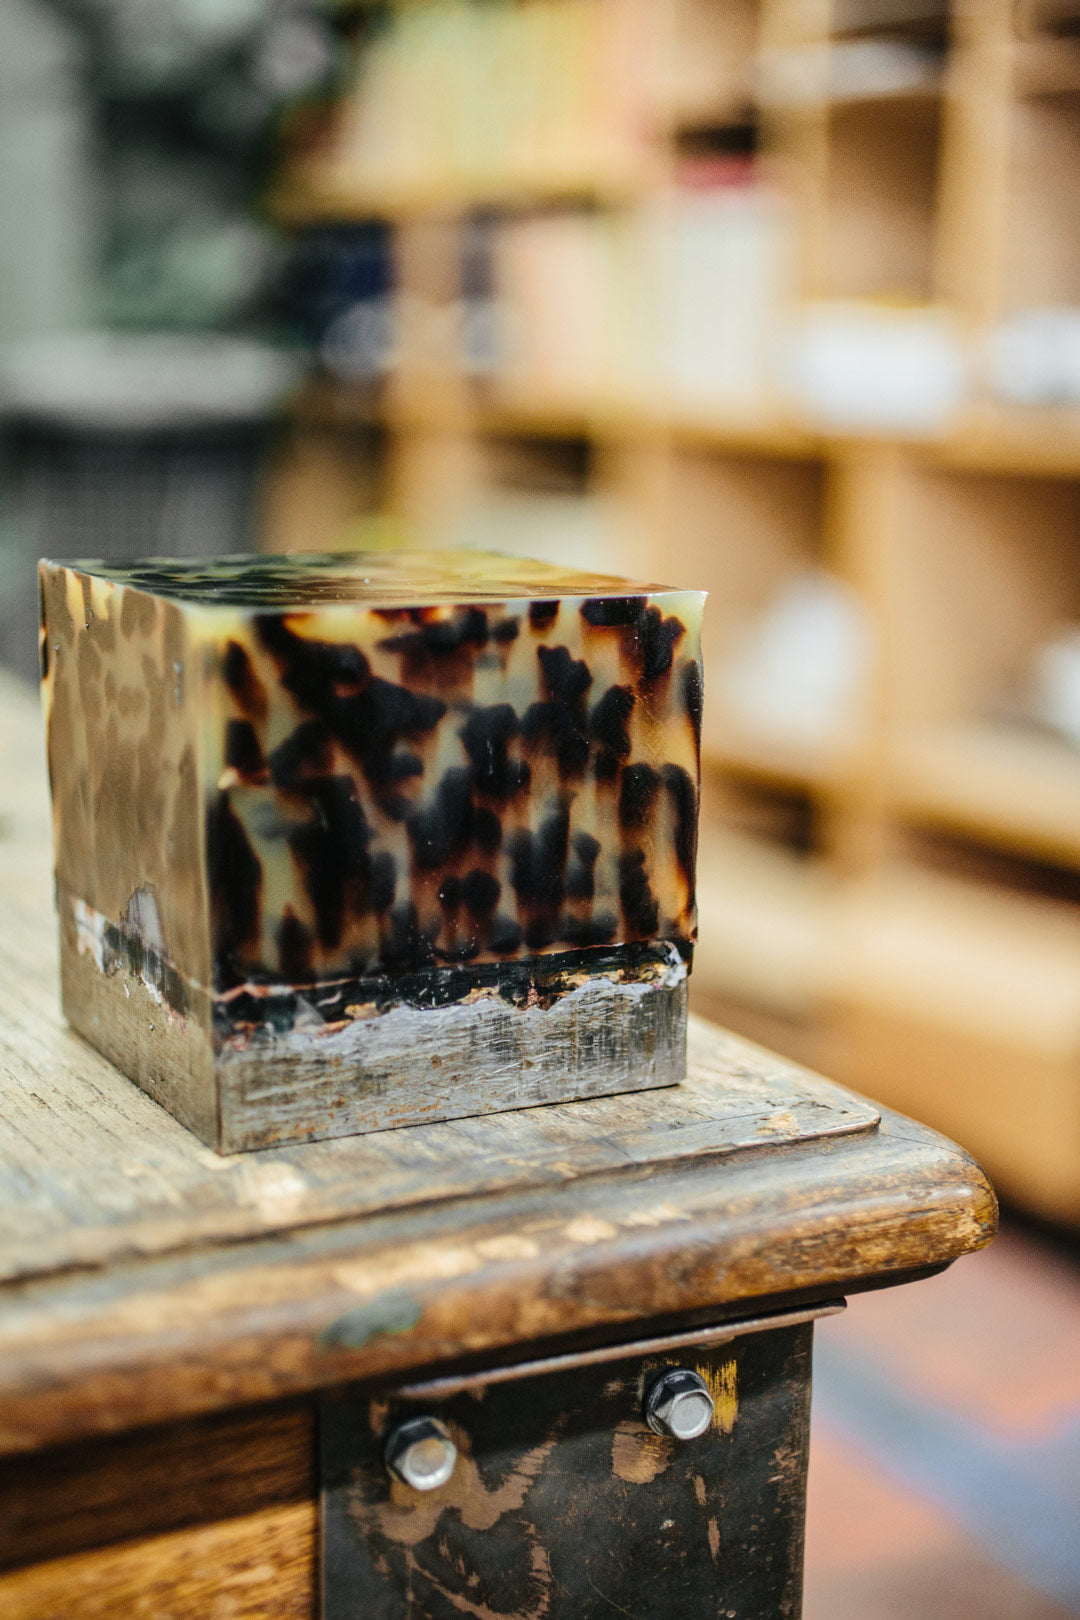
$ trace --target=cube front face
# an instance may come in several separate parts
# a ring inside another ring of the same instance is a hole
[[[67,1010],[72,1023],[210,1141],[233,1148],[672,1082],[681,1077],[686,977],[695,930],[701,595],[626,584],[478,554],[400,553],[329,558],[251,558],[204,564],[42,565],[43,656]],[[156,1022],[146,1015],[144,992],[165,1012]],[[178,1052],[191,1075],[176,1082]],[[193,1101],[177,1106],[177,1083]]]

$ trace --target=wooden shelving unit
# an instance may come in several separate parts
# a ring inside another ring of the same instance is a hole
[[[553,208],[619,212],[665,192],[687,148],[752,128],[762,164],[796,211],[799,291],[809,297],[934,301],[950,309],[976,349],[999,320],[1031,305],[1080,301],[1080,43],[1024,22],[1011,0],[955,0],[952,8],[897,3],[891,28],[883,0],[663,0],[666,47],[653,96],[652,138],[635,163],[472,177],[469,182],[344,187],[314,168],[288,173],[276,195],[277,215],[295,229],[376,218],[393,226],[400,301],[399,365],[377,386],[351,388],[316,377],[298,394],[266,512],[270,547],[338,544],[374,515],[389,533],[444,540],[477,491],[545,487],[618,511],[622,570],[709,588],[706,667],[722,670],[744,630],[787,581],[823,568],[854,593],[873,647],[856,727],[826,749],[752,732],[725,713],[715,679],[707,708],[698,1003],[953,1133],[984,1158],[1004,1193],[1055,1220],[1080,1224],[1080,753],[1000,711],[1004,695],[1021,689],[1035,647],[1065,621],[1080,622],[1080,410],[1006,407],[981,391],[945,433],[929,438],[831,437],[768,397],[739,409],[718,408],[658,391],[548,391],[467,376],[409,325],[454,309],[453,242],[466,216]],[[911,40],[939,53],[940,71],[906,90],[829,92],[825,53],[865,38]],[[783,74],[817,73],[824,91],[762,99]]]

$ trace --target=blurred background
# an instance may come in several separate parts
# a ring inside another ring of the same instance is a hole
[[[35,668],[34,560],[55,557],[428,545],[486,546],[709,590],[697,1009],[947,1132],[983,1159],[1008,1205],[1004,1240],[943,1279],[860,1302],[821,1333],[806,1602],[811,1620],[1045,1620],[1080,1611],[1080,55],[1079,0],[127,0],[0,0],[0,659],[25,679]]]

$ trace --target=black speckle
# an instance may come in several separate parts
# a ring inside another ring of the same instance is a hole
[[[574,659],[566,646],[549,647],[540,646],[537,651],[543,686],[550,699],[575,705],[587,692],[592,683],[592,676],[585,661]]]
[[[415,905],[410,902],[395,907],[390,911],[382,952],[385,965],[394,970],[415,969],[431,965],[434,961],[433,942],[421,929]]]
[[[579,776],[584,770],[589,760],[590,744],[584,728],[584,716],[566,703],[550,701],[533,703],[526,712],[522,726],[522,735],[530,747],[541,747],[556,759],[562,776]]]
[[[417,755],[407,750],[399,750],[392,755],[389,764],[389,775],[392,781],[397,782],[423,775],[424,767],[422,759]]]
[[[627,723],[636,701],[634,692],[629,686],[615,685],[609,688],[592,708],[589,721],[590,735],[606,750],[619,759],[627,758],[632,748]]]
[[[692,726],[697,743],[700,748],[703,707],[703,678],[701,664],[696,659],[685,665],[682,676],[682,692],[684,705]]]
[[[371,675],[368,661],[360,649],[348,643],[323,642],[296,635],[278,615],[258,615],[254,620],[255,630],[265,646],[283,666],[282,683],[289,692],[309,708],[320,713],[332,698],[355,694],[364,687]]]
[[[499,816],[492,810],[486,807],[474,808],[473,817],[473,840],[477,849],[486,854],[495,854],[502,844],[502,826]]]
[[[242,824],[231,808],[227,795],[221,792],[212,799],[207,814],[207,859],[211,901],[216,983],[220,987],[242,981],[245,976],[240,957],[255,945],[259,934],[262,869]]]
[[[286,908],[276,936],[281,974],[286,981],[293,984],[310,983],[313,977],[311,939],[308,929],[295,915],[290,908]]]
[[[492,639],[501,645],[509,644],[516,640],[520,634],[520,619],[513,617],[508,617],[497,622],[492,629]]]
[[[569,810],[562,808],[547,818],[534,834],[522,829],[514,833],[508,843],[511,869],[511,883],[521,906],[558,906],[562,901],[569,837]]]
[[[312,820],[291,830],[288,842],[304,873],[304,883],[315,912],[318,937],[323,945],[334,949],[340,942],[347,899],[355,910],[362,913],[373,909],[371,887],[372,867],[368,852],[372,834],[357,797],[352,779],[346,775],[312,779],[306,784],[313,811]]]
[[[625,767],[622,773],[618,804],[619,824],[625,828],[642,828],[647,824],[656,801],[661,781],[656,773],[647,763],[637,763]]]
[[[473,822],[469,772],[462,768],[452,768],[446,772],[440,781],[433,800],[413,810],[406,820],[406,826],[418,867],[422,870],[436,870],[463,853],[472,836]]]
[[[625,923],[630,937],[640,939],[655,937],[659,924],[659,904],[652,891],[645,865],[644,852],[637,850],[622,854],[619,859],[619,897]]]
[[[597,598],[587,600],[580,606],[580,613],[587,623],[595,627],[613,628],[636,625],[646,606],[646,598],[638,596]]]
[[[696,785],[686,770],[676,764],[666,764],[661,773],[665,789],[674,809],[674,840],[676,857],[693,896],[698,824],[698,795]]]
[[[562,940],[573,947],[592,947],[610,943],[614,940],[618,926],[617,919],[612,913],[600,912],[584,919],[579,919],[569,915],[562,919],[560,926]]]
[[[559,600],[533,601],[529,607],[529,619],[531,627],[536,631],[540,632],[545,631],[553,625],[558,615],[561,604]]]
[[[500,913],[494,918],[488,931],[487,944],[489,950],[495,955],[508,955],[516,953],[520,948],[522,940],[522,930],[517,922]]]
[[[226,764],[243,777],[256,778],[264,776],[267,766],[255,729],[249,721],[233,719],[226,724],[224,755]]]
[[[380,852],[373,857],[370,870],[368,903],[371,911],[378,914],[388,911],[393,904],[397,880],[396,864],[393,856],[388,852]]]
[[[520,730],[515,710],[508,704],[499,704],[488,707],[474,707],[459,734],[471,763],[473,783],[478,792],[500,799],[506,799],[528,786],[531,774],[527,762],[509,758],[508,747]]]
[[[229,640],[226,645],[222,658],[222,678],[243,711],[254,719],[264,718],[267,712],[268,702],[266,690],[256,673],[246,649],[234,640]]]
[[[359,649],[349,645],[311,641],[293,634],[279,616],[259,615],[254,622],[258,634],[282,668],[282,684],[358,762],[375,794],[389,796],[381,807],[400,818],[404,811],[403,801],[395,800],[392,761],[398,743],[430,732],[446,712],[446,703],[431,695],[419,693],[371,675],[367,660]]]
[[[600,851],[599,841],[585,831],[574,833],[571,842],[573,855],[568,870],[566,882],[566,894],[569,899],[588,901],[593,898],[595,890],[595,867]]]
[[[683,623],[674,616],[664,619],[660,609],[652,605],[642,615],[638,631],[639,655],[643,682],[649,685],[671,670],[675,646],[685,631]]]
[[[442,881],[437,893],[438,902],[447,912],[453,912],[460,907],[462,899],[461,881],[455,874],[449,874]]]
[[[325,777],[332,770],[332,752],[330,734],[321,720],[309,720],[300,724],[270,755],[269,766],[271,780],[277,788],[294,791],[302,788],[303,784],[315,777]]]
[[[495,911],[501,892],[501,885],[491,874],[478,868],[467,873],[461,884],[461,893],[466,909],[473,915],[481,919]]]
[[[461,607],[448,617],[432,617],[414,628],[383,640],[379,645],[382,650],[397,653],[404,657],[407,668],[418,673],[438,662],[458,655],[467,649],[471,653],[486,646],[488,638],[488,620],[483,608],[475,607]]]

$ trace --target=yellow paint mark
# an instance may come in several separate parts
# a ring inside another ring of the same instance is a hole
[[[706,1489],[703,1476],[699,1475],[695,1475],[694,1480],[694,1486],[695,1496],[699,1506],[705,1507],[706,1497]]]
[[[714,1401],[714,1411],[713,1426],[725,1435],[732,1432],[738,1413],[738,1404],[736,1382],[736,1360],[730,1359],[719,1366],[699,1365],[697,1370],[705,1382]]]
[[[610,1222],[594,1217],[579,1217],[568,1224],[564,1230],[566,1237],[576,1243],[594,1243],[613,1240],[618,1234],[618,1228]]]
[[[720,1536],[717,1519],[711,1517],[708,1522],[707,1536],[712,1560],[714,1567],[717,1563],[720,1541]]]
[[[658,1435],[633,1420],[624,1420],[617,1425],[612,1438],[612,1470],[615,1475],[628,1483],[648,1484],[667,1469],[672,1459],[674,1442],[664,1436]]]

